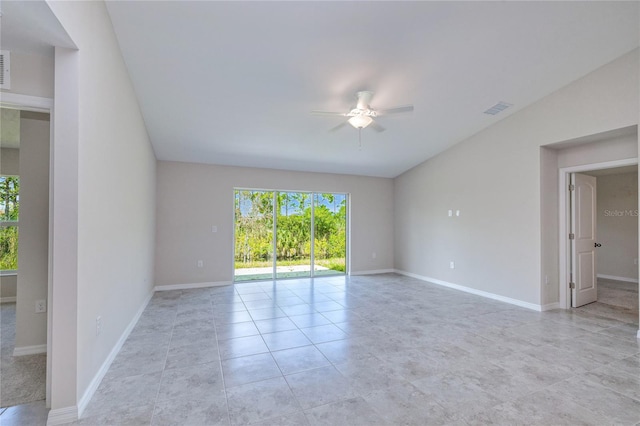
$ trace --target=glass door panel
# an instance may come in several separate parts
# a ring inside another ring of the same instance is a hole
[[[273,279],[273,205],[274,191],[235,190],[235,226],[234,281],[241,281]]]
[[[312,194],[303,192],[276,192],[276,278],[311,277],[311,204]]]
[[[314,194],[314,276],[341,274],[346,274],[346,254],[347,206],[347,194],[325,193]]]

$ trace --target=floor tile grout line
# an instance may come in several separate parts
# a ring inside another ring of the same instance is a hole
[[[217,327],[214,326],[214,331],[216,335],[216,346],[218,350],[219,357],[219,366],[221,374],[222,380],[223,389],[225,396],[225,401],[227,409],[227,416],[228,424],[231,425],[231,411],[229,401],[229,397],[228,390],[225,379],[223,366],[222,353],[220,349],[220,342],[217,336]],[[231,284],[232,285],[234,293],[238,294],[246,310],[247,308],[242,298],[236,289],[235,283]],[[252,319],[252,322],[255,327],[255,323]],[[215,325],[215,318],[214,323]]]
[[[172,341],[175,328],[175,325],[177,321],[178,309],[179,303],[175,307],[174,319],[165,355],[165,360],[160,377],[160,380],[153,403],[153,408],[151,414],[151,418],[149,423],[152,424],[155,416],[157,406],[159,401],[158,400],[160,392],[162,385],[162,379],[163,379],[169,352],[170,352],[171,348],[171,341]],[[180,291],[180,298],[178,298],[178,302],[184,293],[181,289]]]

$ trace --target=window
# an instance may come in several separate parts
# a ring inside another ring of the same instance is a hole
[[[235,255],[234,280],[239,281],[307,277],[345,274],[347,269],[347,213],[348,195],[340,193],[326,193],[250,190],[237,189],[235,193]]]
[[[19,177],[15,176],[0,176],[0,272],[4,273],[17,271],[18,267],[18,238],[19,204],[19,190],[20,188]]]

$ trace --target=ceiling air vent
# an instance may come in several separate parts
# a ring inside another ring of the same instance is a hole
[[[10,51],[0,50],[0,89],[10,89],[10,81],[11,83],[10,74]]]
[[[490,108],[483,112],[486,114],[492,115],[496,115],[499,113],[512,106],[513,104],[508,103],[501,101],[496,104]]]

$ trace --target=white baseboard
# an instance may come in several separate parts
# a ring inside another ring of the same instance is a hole
[[[0,304],[5,303],[14,303],[17,301],[16,296],[12,296],[14,297],[0,297]]]
[[[77,417],[79,418],[83,413],[100,384],[102,380],[108,371],[111,364],[116,357],[125,342],[147,306],[153,294],[152,290],[144,300],[136,314],[125,329],[117,342],[114,346],[87,388],[78,403],[77,410]]]
[[[373,270],[355,271],[351,272],[351,275],[370,275],[379,274],[392,273],[397,272],[393,269],[381,269],[377,270]]]
[[[213,287],[229,285],[233,283],[230,281],[223,281],[219,282],[213,282],[191,283],[179,284],[165,285],[155,286],[155,291],[166,291],[177,290],[192,289]]]
[[[46,343],[41,345],[37,345],[20,347],[15,347],[13,352],[13,356],[21,356],[38,354],[47,353],[47,347]]]
[[[78,420],[78,410],[77,406],[71,406],[57,409],[53,409],[49,411],[47,420],[46,425],[49,426],[67,424]]]
[[[597,277],[600,278],[611,280],[627,282],[635,283],[639,283],[639,280],[634,278],[621,277],[603,274],[597,274]]]
[[[540,304],[535,304],[519,300],[484,291],[456,284],[437,279],[399,270],[395,270],[396,273],[446,287],[458,290],[507,303],[533,310],[542,312],[543,308]]]

